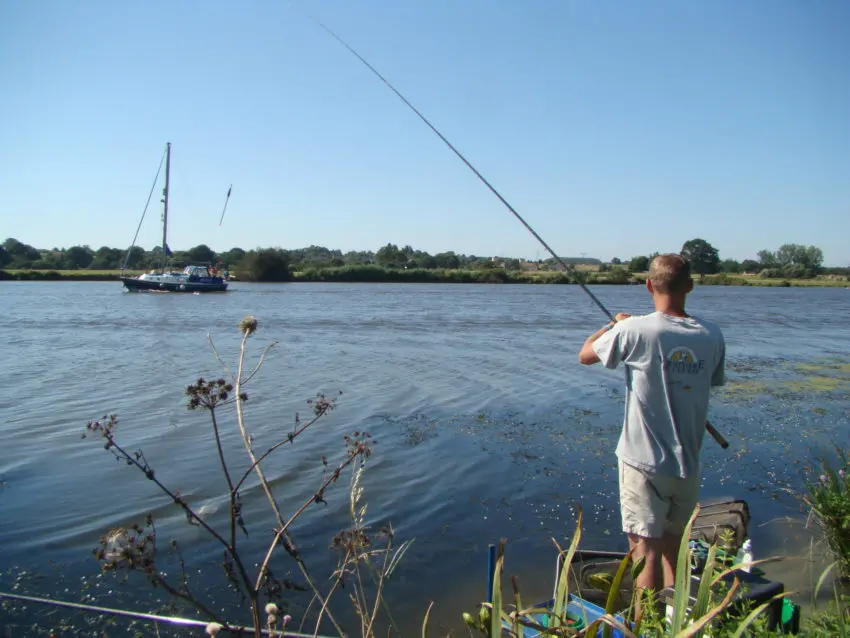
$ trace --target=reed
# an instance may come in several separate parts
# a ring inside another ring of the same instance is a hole
[[[143,451],[131,449],[120,441],[118,415],[108,415],[88,423],[84,437],[100,438],[106,451],[153,483],[162,495],[183,511],[189,524],[202,530],[220,546],[223,558],[220,566],[227,586],[247,605],[254,636],[291,633],[295,620],[280,611],[286,608],[293,584],[274,575],[270,562],[279,547],[295,562],[312,595],[312,602],[319,610],[313,624],[312,635],[317,636],[325,619],[338,635],[345,635],[330,600],[344,585],[361,624],[359,636],[374,638],[381,613],[390,614],[383,594],[386,583],[411,543],[396,544],[392,527],[387,524],[375,535],[365,523],[362,479],[371,450],[370,434],[358,430],[344,438],[344,451],[333,464],[324,455],[322,479],[313,493],[291,512],[284,513],[262,468],[271,456],[280,456],[336,407],[336,399],[320,395],[307,401],[313,414],[303,422],[297,414],[293,428],[264,450],[257,449],[246,423],[247,388],[259,372],[275,341],[265,346],[253,371],[245,368],[247,343],[259,328],[257,319],[248,315],[239,324],[241,340],[235,373],[224,362],[210,337],[211,348],[227,376],[212,380],[200,378],[185,389],[188,410],[207,413],[216,450],[215,464],[220,467],[229,507],[227,524],[219,527],[208,520],[180,492],[164,484]],[[163,550],[152,513],[142,523],[108,530],[93,553],[105,571],[143,574],[152,585],[194,608],[208,622],[207,633],[214,636],[221,631],[239,631],[239,627],[192,590],[179,543],[172,539],[167,545],[180,567],[176,577],[169,576],[158,565]],[[325,494],[349,469],[351,473],[349,513],[352,527],[341,531],[333,540],[332,548],[342,553],[337,567],[326,585],[321,588],[311,574],[292,536],[295,523],[307,510],[325,502]],[[243,540],[248,536],[242,493],[247,480],[252,477],[259,482],[276,522],[263,557],[249,556]],[[236,413],[233,420],[248,459],[248,469],[238,473],[222,442],[227,409]]]

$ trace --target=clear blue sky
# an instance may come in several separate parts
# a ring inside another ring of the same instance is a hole
[[[376,249],[389,242],[426,250],[538,258],[547,254],[497,199],[423,123],[354,57],[305,16],[307,10],[335,30],[393,82],[496,187],[559,254],[609,258],[679,250],[683,241],[700,236],[715,245],[723,258],[743,259],[787,242],[820,245],[828,265],[850,266],[850,2],[771,0],[693,2],[540,0],[419,0],[222,1],[7,0],[0,2],[0,233],[43,248],[80,244],[129,246],[166,142],[174,144],[169,246],[179,250],[204,242],[213,248],[323,245],[341,250]],[[158,243],[160,208],[155,196],[138,241],[147,249]],[[217,222],[229,184],[234,191],[222,228]]]

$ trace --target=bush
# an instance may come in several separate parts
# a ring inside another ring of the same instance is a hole
[[[732,284],[734,280],[728,274],[724,273],[719,274],[707,276],[702,283],[705,285],[723,285],[727,286]]]
[[[236,270],[238,278],[246,281],[265,282],[285,282],[291,279],[288,257],[284,250],[268,248],[248,252],[240,262]]]
[[[808,494],[803,499],[811,508],[825,539],[842,578],[850,579],[850,479],[848,473],[850,466],[845,452],[836,449],[838,456],[838,470],[825,458],[820,459],[820,473],[817,479],[806,484]]]

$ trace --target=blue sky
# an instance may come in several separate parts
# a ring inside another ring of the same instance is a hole
[[[788,242],[819,245],[828,265],[850,265],[850,3],[840,0],[809,2],[766,0],[696,2],[533,0],[426,0],[246,1],[9,0],[0,4],[0,234],[45,248],[79,244],[129,246],[167,140],[173,143],[169,246],[179,250],[204,242],[214,248],[323,245],[346,250],[375,249],[389,242],[429,251],[541,258],[547,253],[497,199],[423,123],[353,56],[305,16],[309,11],[346,39],[420,109],[561,255],[609,258],[679,250],[684,241],[700,236],[715,245],[723,258],[743,259]],[[138,241],[148,249],[159,242],[160,209],[155,196]],[[223,225],[217,223],[229,184],[234,190]]]

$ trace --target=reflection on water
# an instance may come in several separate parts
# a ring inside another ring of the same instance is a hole
[[[141,447],[160,477],[221,523],[227,510],[209,426],[202,414],[185,411],[183,388],[198,377],[222,374],[206,340],[209,331],[229,366],[239,350],[235,325],[248,312],[261,320],[249,357],[252,367],[267,340],[279,340],[249,390],[248,427],[261,450],[292,429],[296,413],[308,414],[307,398],[343,390],[338,408],[293,446],[286,446],[264,466],[287,512],[309,498],[322,479],[322,455],[332,462],[344,453],[343,434],[368,430],[376,441],[364,481],[369,518],[376,527],[391,521],[399,540],[416,538],[387,592],[399,624],[415,632],[431,599],[433,626],[459,627],[459,617],[484,598],[487,544],[508,538],[507,573],[517,573],[530,599],[548,594],[554,569],[554,538],[561,542],[572,533],[577,505],[584,511],[583,547],[616,550],[626,547],[619,529],[615,448],[622,416],[622,373],[579,366],[575,356],[583,340],[605,319],[578,288],[566,286],[304,284],[280,286],[238,285],[222,296],[130,295],[107,283],[8,283],[0,288],[7,320],[0,328],[6,348],[5,382],[0,388],[3,427],[0,431],[0,587],[9,589],[22,568],[26,589],[78,600],[90,587],[102,602],[155,608],[158,595],[136,579],[121,587],[109,576],[99,577],[90,552],[108,528],[137,521],[153,510],[161,538],[176,537],[186,549],[195,587],[221,606],[232,604],[221,588],[218,551],[140,476],[114,462],[97,442],[79,439],[86,421],[112,411],[120,414],[120,438],[130,449]],[[729,355],[729,385],[716,394],[710,418],[732,444],[727,452],[705,439],[703,497],[735,495],[748,501],[754,518],[750,528],[758,558],[778,553],[809,557],[811,539],[797,493],[809,458],[832,443],[848,445],[850,329],[843,321],[849,297],[842,289],[759,289],[697,287],[689,310],[715,319],[725,330]],[[330,574],[337,558],[326,549],[335,533],[347,525],[347,478],[327,493],[328,506],[315,506],[295,528],[295,539],[316,575]],[[244,493],[248,550],[262,552],[273,524],[261,490],[253,483]],[[607,287],[594,291],[612,311],[646,312],[650,307],[641,287]],[[806,597],[822,563],[818,557],[807,572],[791,561],[764,568]],[[228,458],[246,467],[240,438],[228,416],[223,441]],[[278,578],[300,578],[283,556],[274,564]],[[293,613],[304,607],[305,596],[293,595]],[[806,322],[798,321],[796,308],[806,306]]]

